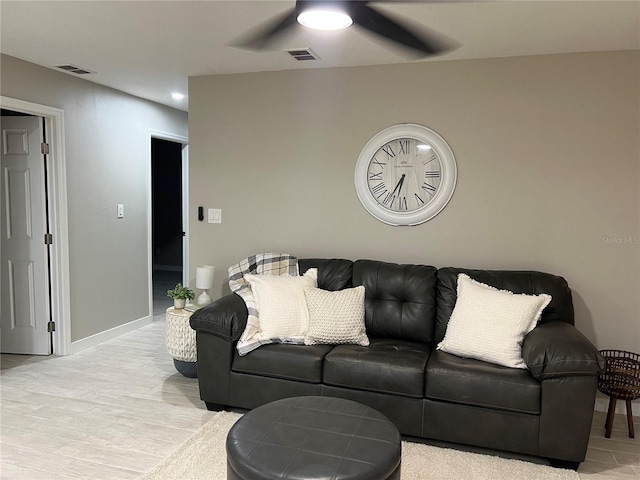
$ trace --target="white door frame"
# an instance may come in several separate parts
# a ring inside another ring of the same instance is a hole
[[[182,144],[182,204],[183,230],[185,234],[183,238],[183,285],[189,286],[189,218],[188,214],[189,210],[188,204],[189,194],[188,187],[189,183],[188,152],[188,137],[150,129],[149,132],[149,165],[148,192],[148,274],[149,296],[149,315],[153,317],[153,239],[152,231],[153,217],[153,206],[151,180],[151,170],[152,166],[151,149],[151,139],[154,138]]]
[[[66,165],[64,139],[64,110],[8,97],[0,96],[0,107],[18,112],[31,114],[45,118],[47,141],[50,147],[48,167],[48,183],[50,231],[53,235],[53,244],[51,250],[51,311],[53,320],[56,325],[56,330],[53,334],[53,355],[71,355],[70,279],[69,272],[69,256]]]

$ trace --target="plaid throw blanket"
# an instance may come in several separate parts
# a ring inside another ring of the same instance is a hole
[[[242,356],[264,344],[271,343],[271,340],[260,340],[256,337],[260,334],[259,316],[254,297],[250,286],[244,279],[244,274],[277,275],[299,276],[297,258],[288,254],[263,253],[249,257],[228,268],[230,290],[244,299],[248,312],[248,318],[246,327],[237,344],[237,352]]]

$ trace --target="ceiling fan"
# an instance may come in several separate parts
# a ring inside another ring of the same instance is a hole
[[[325,30],[335,30],[348,27],[353,24],[381,37],[386,41],[395,43],[418,57],[432,56],[441,54],[452,49],[455,44],[434,32],[429,32],[425,29],[418,31],[414,28],[377,10],[369,4],[374,2],[355,0],[296,0],[295,6],[280,16],[269,20],[235,42],[232,46],[253,50],[268,50],[279,36],[299,23],[307,27]],[[393,3],[393,0],[382,0],[375,3]],[[319,24],[313,23],[317,21],[326,22]]]

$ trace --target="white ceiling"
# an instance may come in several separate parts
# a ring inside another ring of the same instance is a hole
[[[594,51],[640,49],[640,0],[501,1],[383,3],[371,2],[376,8],[390,12],[414,26],[425,27],[445,35],[459,45],[453,52],[427,60],[411,60],[405,52],[354,27],[338,32],[315,32],[298,26],[278,40],[274,51],[264,52],[247,51],[229,46],[237,37],[294,6],[296,0],[278,1],[55,1],[1,0],[0,5],[0,52],[48,67],[70,63],[95,72],[82,78],[187,111],[187,99],[176,101],[171,98],[171,91],[187,93],[189,76],[297,69],[398,63],[412,61],[452,60]],[[282,49],[309,47],[322,59],[316,62],[299,62],[286,55]]]

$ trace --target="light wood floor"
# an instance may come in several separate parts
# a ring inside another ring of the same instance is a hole
[[[164,345],[164,317],[161,313],[153,324],[100,345],[67,357],[38,357],[7,355],[1,356],[1,465],[0,475],[1,479],[44,480],[78,478],[103,480],[137,478],[167,457],[213,415],[205,409],[198,396],[197,380],[186,378],[176,372]],[[640,441],[627,438],[624,417],[617,418],[612,439],[604,439],[604,413],[596,412],[587,461],[578,470],[581,479],[640,479]],[[640,425],[636,418],[636,431],[640,437]]]

